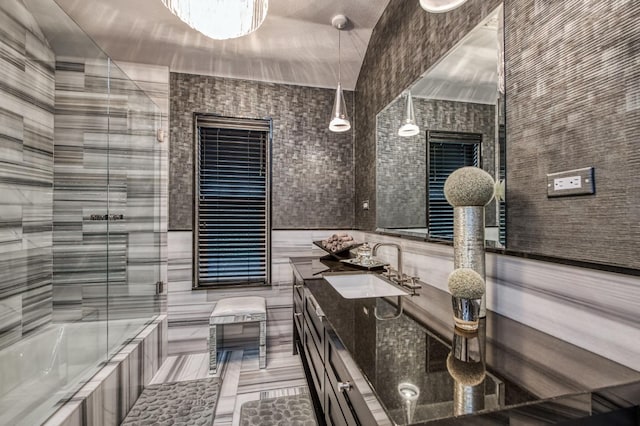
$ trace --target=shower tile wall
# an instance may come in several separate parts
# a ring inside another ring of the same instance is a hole
[[[377,117],[376,140],[377,217],[376,224],[378,228],[422,228],[427,226],[427,177],[426,130],[433,130],[468,132],[482,134],[482,168],[490,172],[494,170],[495,106],[490,105],[419,98],[413,98],[416,121],[421,131],[419,135],[408,138],[398,136],[397,131],[400,126],[405,106],[405,100],[402,96]],[[496,217],[486,216],[486,223],[493,223]],[[486,209],[487,213],[491,213],[492,209]]]
[[[156,141],[156,131],[160,125],[160,115],[141,90],[134,86],[125,74],[104,59],[92,60],[58,57],[56,65],[56,119],[54,201],[54,287],[53,298],[54,320],[105,319],[108,298],[109,319],[151,316],[159,311],[161,299],[155,296],[159,253],[162,240],[161,224],[156,220],[160,207],[156,201],[160,189],[152,183],[158,178],[159,164],[155,153],[162,148]],[[123,215],[123,220],[93,220],[91,215],[104,215]],[[107,92],[107,74],[110,87]]]
[[[52,205],[54,110],[54,54],[29,13],[17,2],[4,2],[0,8],[0,128],[0,275],[0,349],[18,340],[25,334],[50,321],[52,313]]]

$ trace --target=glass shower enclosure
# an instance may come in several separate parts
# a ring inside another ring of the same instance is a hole
[[[161,195],[163,149],[156,136],[164,121],[158,106],[51,0],[3,0],[0,4],[0,424],[33,425],[42,423],[107,361],[163,311],[163,296],[159,293],[164,235]]]

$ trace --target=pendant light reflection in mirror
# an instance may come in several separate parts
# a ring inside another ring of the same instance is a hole
[[[411,92],[406,90],[405,97],[406,97],[405,112],[403,118],[402,124],[398,131],[398,135],[402,137],[409,137],[417,135],[419,132],[419,128],[416,123],[414,109]]]

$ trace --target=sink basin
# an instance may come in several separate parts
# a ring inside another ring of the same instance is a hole
[[[335,288],[342,297],[347,299],[368,298],[406,295],[409,293],[390,283],[376,274],[370,273],[363,273],[361,274],[339,274],[333,275],[325,274],[324,279]]]

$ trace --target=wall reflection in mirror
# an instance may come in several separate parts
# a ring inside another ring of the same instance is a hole
[[[453,239],[453,209],[446,201],[443,189],[445,180],[452,171],[464,166],[477,166],[490,173],[497,180],[505,179],[504,94],[502,6],[494,11],[436,64],[377,115],[376,144],[376,168],[377,230],[381,231],[447,240]],[[505,203],[494,200],[485,207],[486,238],[488,246],[505,247]],[[409,123],[420,129],[412,135],[402,131]]]

